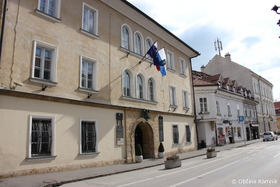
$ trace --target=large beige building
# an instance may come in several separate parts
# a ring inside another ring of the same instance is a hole
[[[258,102],[257,109],[259,132],[262,136],[265,131],[278,131],[277,126],[277,122],[275,112],[272,92],[273,86],[270,82],[263,77],[250,70],[250,69],[232,61],[231,59],[231,55],[228,53],[223,57],[219,55],[215,55],[208,64],[204,67],[202,69],[203,72],[213,75],[220,73],[224,76],[228,76],[233,79],[234,79],[243,86],[250,90],[253,98]]]
[[[159,142],[163,142],[166,154],[190,151],[197,149],[197,136],[194,118],[193,98],[191,70],[191,59],[200,54],[152,19],[136,8],[125,0],[91,0],[75,1],[61,0],[1,0],[1,15],[2,35],[0,70],[0,177],[7,177],[90,167],[128,162],[135,162],[135,145],[139,143],[142,147],[144,158],[157,158]],[[167,57],[166,76],[162,76],[155,66],[151,64],[152,60],[148,58],[139,63],[147,51],[155,41],[159,50],[163,46]]]

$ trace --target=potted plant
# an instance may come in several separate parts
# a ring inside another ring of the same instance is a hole
[[[164,152],[165,150],[163,145],[161,141],[158,149],[158,156],[159,158],[163,158],[164,156]]]
[[[217,156],[217,151],[216,153],[215,148],[209,148],[206,150],[206,154],[207,158],[212,158]]]
[[[142,149],[140,145],[141,144],[137,144],[136,146],[136,150],[135,151],[136,155],[135,158],[137,163],[141,163],[143,160]]]
[[[175,154],[175,155],[168,156],[166,159],[165,164],[165,169],[170,169],[178,167],[181,167],[181,160],[180,160],[178,155]]]

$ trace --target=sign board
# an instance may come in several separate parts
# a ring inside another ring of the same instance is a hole
[[[239,116],[238,119],[239,122],[243,122],[244,120],[244,116]]]

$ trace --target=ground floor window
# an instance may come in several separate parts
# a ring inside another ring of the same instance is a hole
[[[191,130],[189,125],[187,125],[186,128],[186,142],[190,143],[191,141]]]
[[[241,134],[241,128],[239,126],[237,129],[237,133],[238,137],[242,138],[240,137],[242,137]]]
[[[178,144],[179,142],[179,136],[178,125],[173,125],[172,130],[173,128],[173,142],[174,144]]]
[[[53,117],[35,116],[31,116],[31,120],[30,127],[31,131],[30,132],[30,156],[28,157],[48,156],[53,156],[53,149],[54,145],[53,143],[54,125],[54,119]]]
[[[97,143],[96,129],[96,125],[95,121],[82,121],[81,124],[81,153],[84,153],[97,152]]]

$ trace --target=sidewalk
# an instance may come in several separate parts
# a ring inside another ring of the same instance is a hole
[[[113,165],[98,167],[88,168],[76,170],[48,173],[32,175],[16,177],[0,179],[0,187],[20,187],[24,186],[29,187],[49,187],[58,186],[66,183],[89,179],[109,175],[131,171],[160,165],[164,165],[164,158],[160,159],[146,159],[141,163],[128,163],[117,165]],[[205,155],[207,149],[203,149],[184,153],[179,154],[179,158],[183,160]],[[245,146],[244,142],[237,142],[237,143],[216,147],[216,151],[222,151]],[[262,139],[258,139],[256,140],[246,141],[246,145],[262,141]]]

